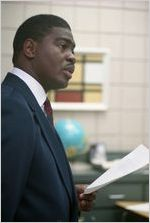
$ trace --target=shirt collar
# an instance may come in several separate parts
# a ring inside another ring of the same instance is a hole
[[[12,73],[17,76],[25,82],[32,92],[35,97],[37,101],[40,106],[41,107],[42,107],[44,102],[45,102],[47,94],[46,96],[46,94],[43,88],[39,82],[30,75],[22,70],[18,68],[14,67],[11,72]]]

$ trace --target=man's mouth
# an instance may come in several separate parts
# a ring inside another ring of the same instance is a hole
[[[65,66],[64,70],[65,70],[71,73],[72,74],[73,73],[75,68],[74,65],[70,64],[70,65]]]
[[[73,73],[75,69],[74,65],[67,65],[66,67],[65,65],[64,72],[68,79],[71,79],[72,77],[72,73]]]

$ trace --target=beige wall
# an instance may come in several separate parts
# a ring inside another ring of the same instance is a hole
[[[89,143],[96,142],[105,142],[109,151],[122,151],[132,149],[141,143],[148,145],[148,88],[148,60],[147,56],[148,40],[148,1],[144,0],[123,0],[63,0],[47,1],[5,1],[1,3],[2,25],[2,80],[7,71],[11,69],[12,46],[12,42],[16,29],[20,23],[32,15],[42,13],[52,13],[63,17],[69,22],[72,27],[77,46],[88,47],[103,47],[110,48],[112,56],[111,62],[110,85],[110,104],[109,109],[105,112],[58,112],[54,111],[55,120],[66,117],[75,118],[80,121],[86,130],[89,139]]]

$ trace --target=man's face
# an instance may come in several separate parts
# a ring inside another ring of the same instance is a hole
[[[72,74],[74,70],[75,58],[74,53],[74,49],[75,45],[71,31],[69,29],[56,27],[52,29],[50,33],[43,38],[41,42],[37,42],[36,51],[35,56],[32,62],[32,67],[38,78],[38,80],[42,85],[44,88],[46,92],[51,89],[56,89],[63,88],[67,87],[69,79],[72,77]]]

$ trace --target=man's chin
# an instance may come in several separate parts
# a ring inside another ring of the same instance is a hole
[[[61,83],[56,83],[58,84],[54,86],[53,85],[52,90],[57,90],[66,88],[68,86],[68,82],[59,82]]]

